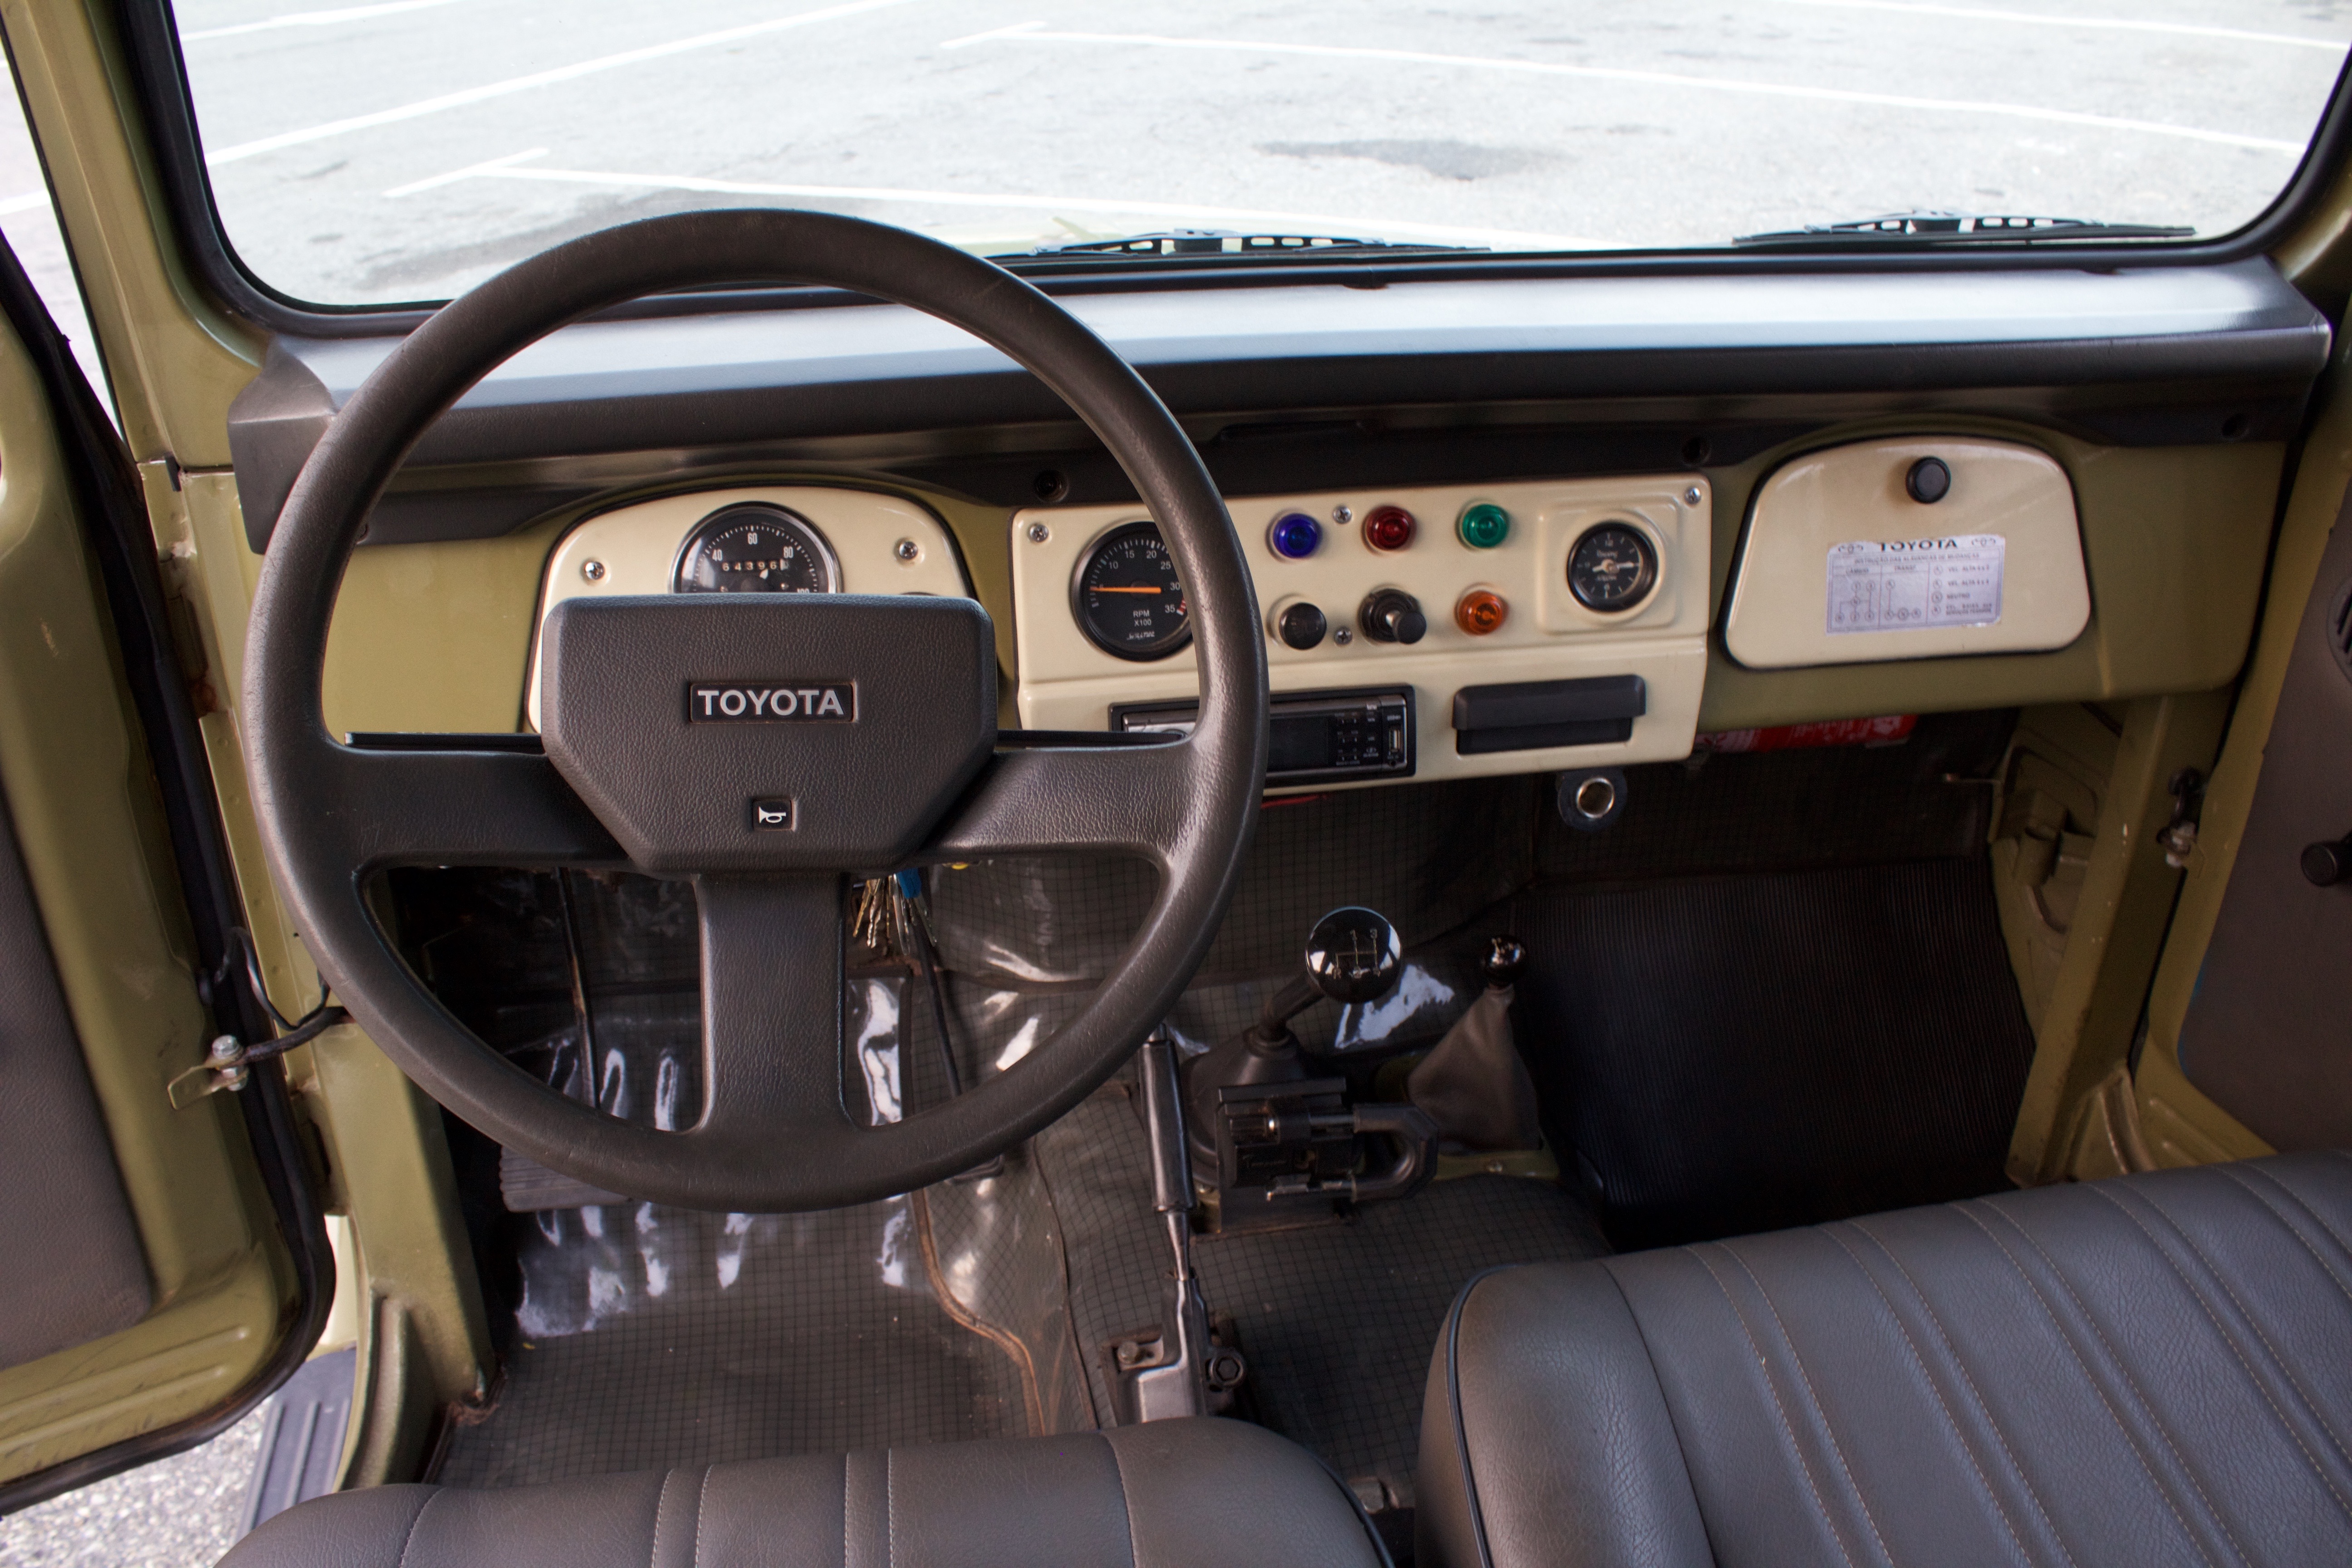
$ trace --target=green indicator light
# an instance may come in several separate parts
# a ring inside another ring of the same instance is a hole
[[[1458,522],[1459,534],[1464,542],[1472,548],[1489,549],[1500,546],[1507,537],[1510,527],[1510,515],[1500,506],[1483,502],[1471,505],[1462,513]]]

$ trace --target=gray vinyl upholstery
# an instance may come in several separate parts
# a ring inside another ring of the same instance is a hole
[[[2037,1190],[1814,1227],[1577,1264],[1521,1266],[1481,1275],[1459,1297],[1443,1330],[1425,1405],[1417,1522],[1422,1568],[1520,1568],[1523,1564],[1763,1565],[2247,1565],[2352,1563],[2352,1156],[2312,1153]]]
[[[267,1522],[230,1552],[221,1568],[1372,1568],[1387,1561],[1351,1496],[1311,1455],[1263,1429],[1223,1419],[1166,1421],[1088,1434],[753,1461],[584,1479],[499,1491],[396,1485],[328,1496],[299,1506]]]

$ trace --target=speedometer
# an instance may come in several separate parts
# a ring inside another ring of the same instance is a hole
[[[680,593],[831,593],[838,591],[841,579],[836,560],[823,535],[807,520],[782,507],[762,503],[744,503],[723,508],[698,522],[679,550],[674,575],[674,591]]]
[[[1170,554],[1155,525],[1148,521],[1122,524],[1098,538],[1083,556],[1073,586],[1073,610],[1083,631],[1095,645],[1118,658],[1139,661],[1161,658],[1181,648],[1190,639],[1187,599]]]

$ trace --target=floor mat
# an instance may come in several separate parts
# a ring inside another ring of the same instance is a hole
[[[2003,1158],[2034,1045],[2002,943],[1987,863],[1979,856],[1744,878],[1540,889],[1521,902],[1518,925],[1531,959],[1519,990],[1519,1036],[1555,1135],[1576,1152],[1613,1241],[1627,1248],[1792,1225],[2003,1189]]]
[[[1235,1317],[1260,1420],[1323,1456],[1345,1478],[1378,1477],[1400,1500],[1408,1501],[1428,1363],[1446,1307],[1471,1274],[1501,1263],[1601,1256],[1608,1247],[1580,1200],[1548,1184],[1503,1177],[1474,1177],[1434,1184],[1406,1202],[1367,1205],[1352,1223],[1252,1236],[1198,1238],[1194,1257],[1210,1310]],[[1063,1224],[1074,1321],[1099,1405],[1111,1407],[1101,1348],[1115,1337],[1157,1321],[1164,1268],[1161,1240],[1151,1224],[1147,1142],[1121,1084],[1110,1085],[1038,1137],[1036,1152]]]
[[[499,1403],[485,1421],[454,1430],[436,1479],[454,1486],[499,1487],[656,1467],[1027,1434],[1030,1403],[1018,1366],[999,1343],[958,1323],[940,1304],[924,1253],[921,1204],[905,1197],[846,1210],[779,1216],[713,1215],[635,1204],[536,1215],[544,1245],[523,1249],[524,1299]]]

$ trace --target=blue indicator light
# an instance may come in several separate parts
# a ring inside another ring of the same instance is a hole
[[[1293,511],[1281,515],[1271,524],[1268,536],[1270,547],[1276,555],[1288,560],[1305,559],[1314,553],[1319,546],[1322,535],[1321,525],[1313,518],[1304,513]]]

